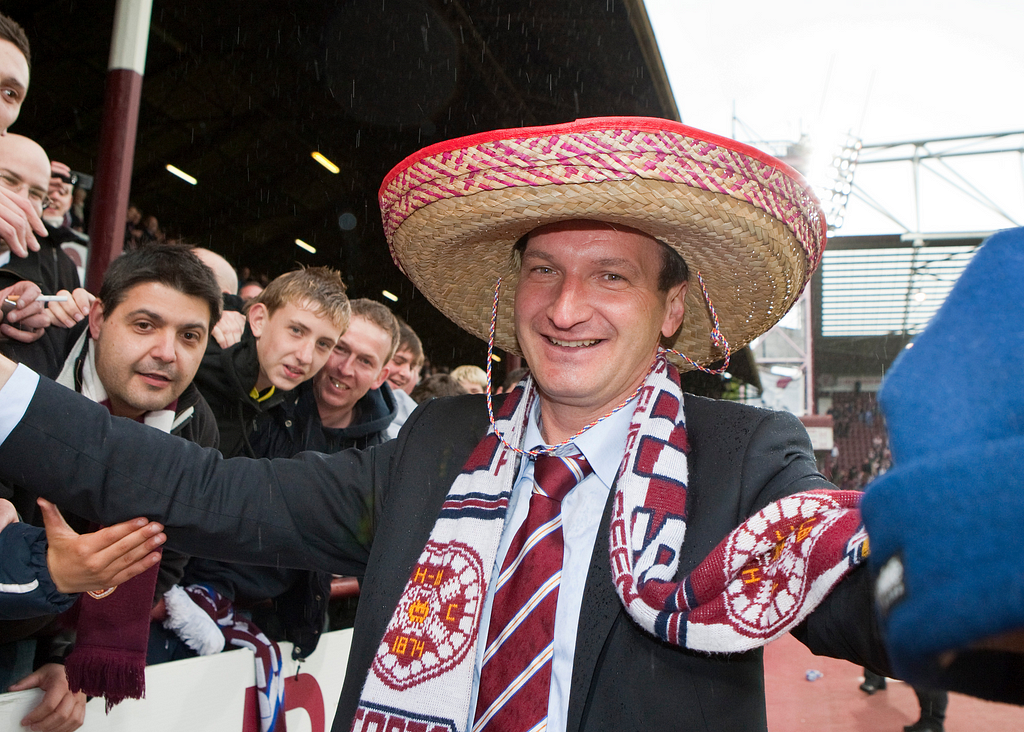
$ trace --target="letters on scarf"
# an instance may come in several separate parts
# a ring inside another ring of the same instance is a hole
[[[819,490],[795,494],[767,506],[733,531],[691,574],[677,582],[678,559],[685,536],[688,444],[678,372],[661,356],[637,397],[625,454],[617,477],[609,543],[614,585],[628,613],[642,628],[669,642],[693,650],[728,653],[760,647],[800,623],[847,573],[867,556],[867,539],[856,506],[860,493]],[[389,729],[389,723],[405,720],[428,732],[466,730],[481,612],[518,469],[517,454],[503,446],[492,428],[478,445],[453,484],[379,646],[361,695],[352,730]],[[495,418],[495,427],[513,445],[520,445],[537,393],[529,377],[512,392]]]

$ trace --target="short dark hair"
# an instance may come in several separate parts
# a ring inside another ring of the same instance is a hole
[[[15,45],[24,56],[26,61],[30,71],[31,69],[31,57],[29,41],[27,36],[22,26],[8,16],[0,13],[0,40],[5,40]]]
[[[689,277],[688,266],[683,257],[672,247],[660,240],[654,239],[660,245],[662,252],[662,266],[659,274],[658,287],[661,292],[666,292],[673,287],[687,281]]]
[[[397,319],[391,311],[383,304],[367,298],[359,298],[350,301],[351,317],[361,317],[377,327],[388,335],[390,339],[390,346],[388,354],[381,366],[387,365],[394,355],[399,343],[399,328]]]
[[[150,246],[126,252],[112,262],[106,273],[98,296],[106,313],[112,312],[126,298],[128,291],[138,285],[153,282],[157,282],[189,296],[201,299],[208,305],[210,312],[210,331],[220,319],[222,306],[221,292],[212,272],[190,249],[182,246],[155,244]]]
[[[688,281],[689,277],[688,266],[682,256],[673,248],[655,237],[651,237],[661,247],[662,255],[662,264],[658,278],[658,288],[660,292],[665,292],[677,285]],[[513,260],[516,267],[521,266],[522,257],[532,231],[518,239],[513,248]],[[648,236],[650,235],[636,229],[632,229]],[[613,228],[612,224],[607,224]]]
[[[422,366],[424,361],[424,353],[421,340],[412,328],[405,322],[399,318],[398,320],[399,334],[399,341],[396,351],[408,350],[413,358],[414,365],[418,368]]]

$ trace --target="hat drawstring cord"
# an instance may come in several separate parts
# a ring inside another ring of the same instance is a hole
[[[711,343],[717,347],[725,353],[723,365],[718,369],[709,369],[699,364],[684,354],[671,348],[662,348],[678,356],[695,368],[706,373],[716,375],[724,374],[727,370],[730,362],[731,352],[730,345],[721,331],[719,319],[706,288],[704,280],[700,272],[695,270],[697,279],[699,283],[712,320]]]

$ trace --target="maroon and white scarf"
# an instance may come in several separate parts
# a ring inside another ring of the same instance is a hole
[[[143,698],[145,694],[145,669],[151,611],[159,568],[159,563],[120,585],[100,591],[83,593],[69,613],[76,631],[75,648],[64,662],[70,691],[105,697],[107,711],[126,698]],[[80,393],[109,409],[110,402],[96,371],[94,349],[89,347],[81,361]],[[175,421],[176,401],[164,409],[148,412],[137,420],[169,434]],[[69,367],[79,360],[73,355],[57,381],[73,388],[76,387]],[[87,344],[80,340],[80,348],[87,348]]]
[[[675,578],[685,534],[689,449],[678,372],[661,356],[637,397],[624,455],[616,481],[609,545],[613,582],[626,610],[638,625],[664,640],[695,651],[731,653],[762,646],[799,624],[849,571],[866,558],[867,540],[857,508],[858,492],[816,491],[795,494],[770,505],[733,530],[695,570],[680,581]],[[352,729],[361,732],[410,721],[427,732],[437,729],[466,730],[481,612],[519,465],[517,454],[502,444],[492,428],[474,451],[453,484],[382,639],[363,688]],[[511,393],[494,424],[511,445],[520,445],[537,393],[529,377]]]

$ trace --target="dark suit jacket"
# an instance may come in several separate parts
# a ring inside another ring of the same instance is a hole
[[[334,730],[348,730],[371,660],[452,482],[488,426],[482,396],[433,400],[413,414],[397,440],[368,450],[325,455],[308,452],[291,461],[222,460],[220,455],[107,416],[106,411],[43,382],[21,423],[0,449],[0,473],[82,514],[111,522],[142,514],[166,523],[170,546],[217,558],[315,568],[364,578],[351,654]],[[626,615],[612,587],[607,557],[608,510],[595,548],[582,607],[569,708],[569,730],[765,730],[761,652],[712,657],[668,646],[639,629]],[[691,446],[687,534],[679,571],[686,574],[739,522],[769,502],[796,491],[828,485],[816,471],[806,434],[794,416],[687,396],[686,413]],[[876,636],[865,574],[858,570],[797,632],[814,651],[831,653],[886,671],[885,657]],[[47,462],[20,458],[26,454],[51,454]]]

